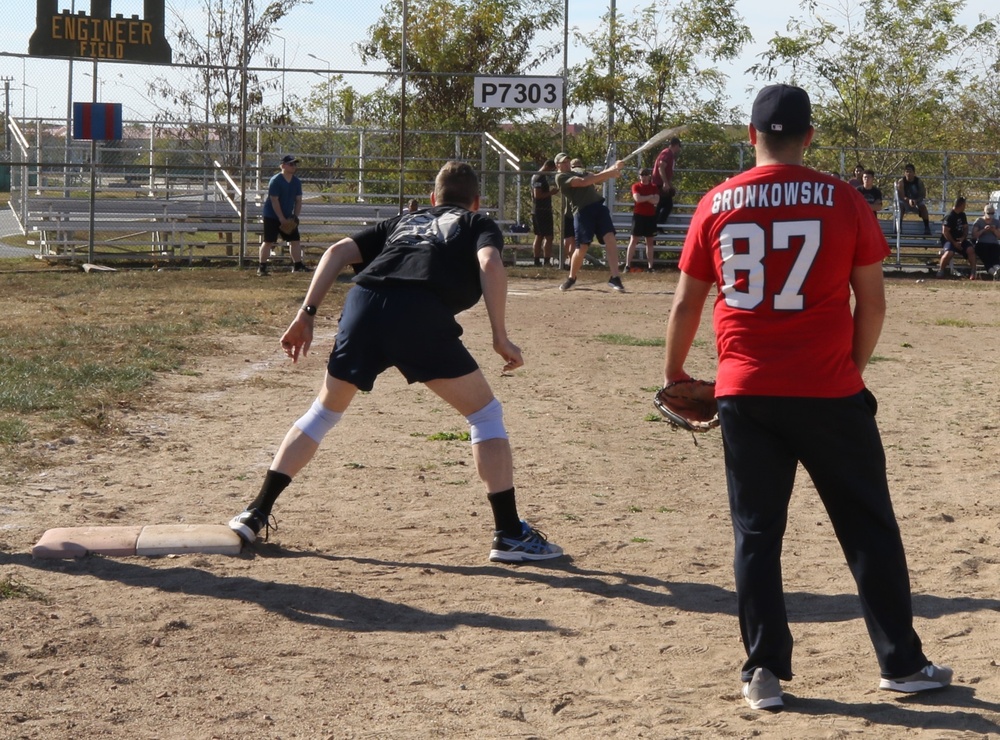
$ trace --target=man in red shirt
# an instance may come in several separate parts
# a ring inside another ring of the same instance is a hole
[[[660,190],[660,198],[655,216],[657,225],[666,223],[673,209],[673,199],[676,193],[676,189],[673,184],[675,161],[681,150],[681,140],[677,136],[671,138],[667,147],[660,152],[654,163],[652,181]]]
[[[651,168],[642,168],[639,173],[639,181],[633,184],[631,190],[634,203],[632,221],[631,237],[627,247],[624,268],[626,272],[630,269],[640,237],[645,239],[648,272],[654,272],[654,241],[657,225],[655,215],[660,196],[658,187],[651,182],[652,172]]]
[[[684,368],[710,288],[717,287],[714,322],[719,361],[716,386],[735,544],[735,578],[741,637],[748,657],[741,670],[744,697],[753,709],[779,710],[783,705],[780,680],[791,680],[792,637],[786,617],[780,559],[789,501],[799,461],[809,474],[829,515],[861,597],[862,611],[880,667],[882,689],[911,693],[948,686],[953,671],[929,662],[913,626],[908,568],[888,489],[884,451],[875,419],[877,402],[861,378],[880,334],[886,310],[881,262],[890,249],[864,198],[848,183],[802,166],[804,151],[813,138],[810,100],[804,89],[777,84],[761,90],[753,106],[749,137],[756,150],[756,167],[713,188],[697,206],[680,260],[681,273],[667,328],[664,382],[688,378]]]

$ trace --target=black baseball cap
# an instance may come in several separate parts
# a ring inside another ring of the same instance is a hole
[[[752,108],[751,122],[755,129],[761,132],[778,135],[793,135],[806,133],[811,125],[811,103],[807,92],[799,87],[783,84],[776,84],[764,88],[758,93]]]
[[[299,158],[289,154],[282,157],[281,162],[283,164],[294,164],[299,162]]]

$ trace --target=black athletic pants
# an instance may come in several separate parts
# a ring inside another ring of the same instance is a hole
[[[741,396],[719,398],[719,406],[732,522],[735,538],[735,577],[741,635],[748,657],[741,670],[742,681],[749,681],[756,667],[766,667],[780,679],[791,680],[792,639],[785,607],[780,559],[789,503],[798,461],[810,475],[830,518],[860,595],[863,616],[884,678],[900,678],[920,670],[928,663],[912,625],[910,584],[903,546],[889,495],[884,451],[874,416],[875,399],[866,392],[840,399]]]

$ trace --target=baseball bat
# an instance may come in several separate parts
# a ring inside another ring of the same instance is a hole
[[[685,131],[689,128],[687,124],[674,127],[665,128],[650,138],[636,149],[621,160],[625,162],[658,145],[664,141]]]

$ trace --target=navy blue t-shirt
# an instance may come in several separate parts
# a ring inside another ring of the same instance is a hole
[[[494,248],[502,252],[503,236],[496,222],[486,216],[455,206],[446,205],[406,214],[386,220],[353,236],[360,250],[363,261],[353,282],[372,288],[386,287],[395,284],[426,288],[438,296],[453,313],[457,314],[475,305],[482,295],[478,251],[483,248]]]

